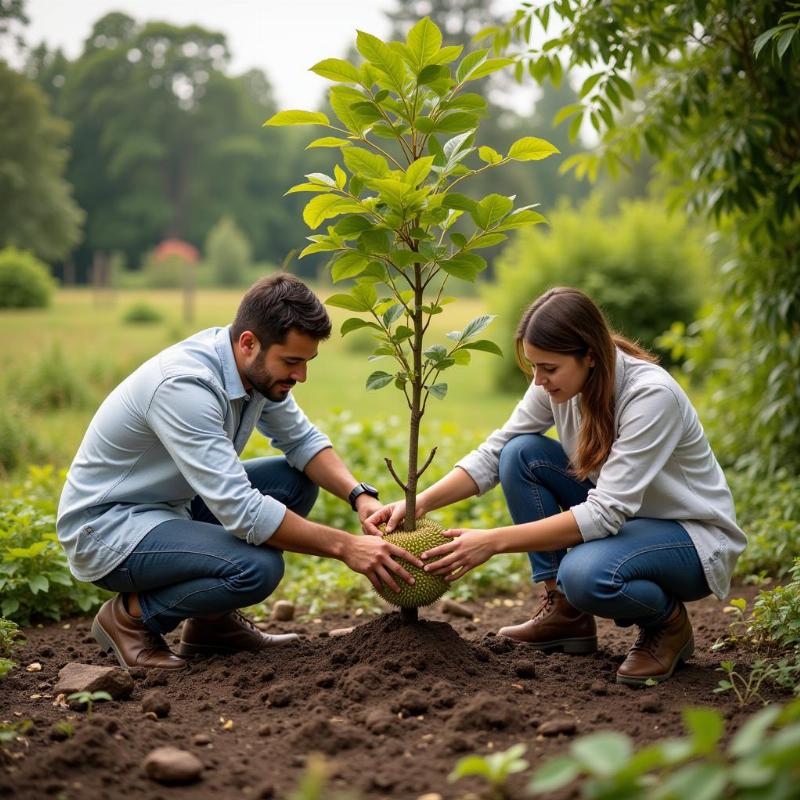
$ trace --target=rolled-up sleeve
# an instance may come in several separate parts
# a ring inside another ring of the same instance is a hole
[[[147,423],[161,442],[194,492],[202,498],[211,512],[228,532],[252,545],[260,545],[267,541],[280,525],[286,513],[285,505],[253,488],[231,441],[224,431],[224,405],[213,388],[194,376],[179,376],[166,379],[156,388],[146,414]]]
[[[617,436],[607,459],[600,471],[596,486],[589,490],[586,501],[571,508],[584,542],[617,533],[620,527],[640,510],[646,489],[671,458],[682,435],[684,424],[678,399],[668,386],[658,384],[640,388],[620,412]]]
[[[478,486],[479,494],[483,494],[493,488],[499,482],[499,464],[501,451],[507,442],[516,436],[527,433],[544,433],[552,427],[554,419],[549,397],[543,388],[532,383],[502,428],[496,430],[477,448],[457,462],[456,466],[466,471]]]
[[[273,447],[283,452],[289,464],[298,471],[303,471],[308,462],[321,450],[332,447],[331,440],[311,423],[290,393],[285,400],[279,403],[267,401],[257,423],[258,430],[269,439]]]

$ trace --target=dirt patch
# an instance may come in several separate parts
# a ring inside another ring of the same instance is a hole
[[[71,800],[115,797],[138,798],[286,797],[297,783],[310,753],[321,752],[334,761],[332,787],[356,789],[366,798],[412,799],[431,791],[455,799],[478,784],[448,784],[446,778],[458,757],[469,752],[488,753],[521,741],[528,745],[528,759],[534,764],[563,750],[575,736],[611,728],[625,731],[639,743],[682,733],[681,707],[703,704],[721,708],[734,731],[746,715],[731,696],[712,692],[721,676],[715,669],[724,657],[747,663],[748,653],[715,653],[709,648],[728,628],[721,604],[712,598],[690,605],[696,640],[696,656],[665,685],[639,691],[615,684],[615,672],[636,632],[599,620],[600,651],[590,656],[545,655],[494,634],[501,625],[522,621],[535,604],[527,595],[472,605],[475,621],[426,610],[419,625],[405,626],[396,614],[364,619],[349,635],[330,638],[327,631],[354,623],[349,613],[310,622],[269,623],[273,631],[301,630],[301,640],[263,654],[241,654],[194,662],[186,673],[132,671],[135,687],[129,700],[97,703],[91,719],[57,703],[52,691],[60,668],[69,661],[107,665],[113,662],[96,648],[86,618],[25,630],[28,641],[15,658],[22,665],[1,683],[0,720],[34,722],[24,740],[5,746],[0,759],[0,797],[30,798],[61,797]],[[151,749],[166,744],[193,752],[205,765],[200,784],[163,787],[146,777],[141,763]],[[143,712],[143,699],[154,691],[170,705],[167,716]],[[27,673],[25,665],[39,661],[43,670]],[[737,596],[753,597],[754,588],[737,589]],[[64,740],[63,721],[73,726],[73,734]],[[521,778],[514,796],[524,797]]]

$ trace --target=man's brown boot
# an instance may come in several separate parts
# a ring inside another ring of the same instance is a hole
[[[216,618],[198,618],[188,619],[184,622],[178,652],[183,657],[221,653],[231,653],[241,651],[260,651],[299,639],[298,634],[268,634],[258,629],[252,622],[236,610]]]
[[[112,651],[121,665],[126,668],[138,667],[168,669],[180,669],[186,667],[186,661],[172,653],[163,638],[147,629],[141,620],[130,615],[125,607],[122,595],[118,595],[102,605],[92,623],[92,634],[105,651]]]
[[[679,602],[677,607],[664,624],[656,627],[641,628],[636,641],[629,651],[625,660],[618,669],[616,679],[618,683],[636,686],[645,684],[649,680],[660,682],[671,677],[679,662],[684,661],[692,655],[694,648],[693,631],[685,606]]]
[[[595,652],[597,648],[596,624],[593,615],[578,610],[568,602],[566,598],[560,591],[547,589],[541,603],[530,620],[519,625],[503,627],[499,630],[498,634],[533,645],[537,649],[545,651],[561,649],[566,653],[575,654],[585,654]]]

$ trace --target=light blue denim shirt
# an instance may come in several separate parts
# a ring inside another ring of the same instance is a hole
[[[190,502],[199,495],[229,533],[255,546],[266,542],[282,522],[286,509],[282,503],[252,488],[239,457],[255,427],[270,439],[273,446],[284,453],[289,464],[300,471],[321,450],[331,446],[330,440],[311,424],[290,393],[282,402],[272,402],[254,390],[249,395],[241,381],[234,358],[229,327],[208,329],[172,346],[147,361],[112,391],[94,415],[67,476],[57,514],[57,533],[76,578],[93,582],[120,565],[149,531],[166,520],[190,517]]]

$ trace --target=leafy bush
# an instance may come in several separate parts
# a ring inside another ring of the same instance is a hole
[[[163,315],[159,310],[144,302],[139,302],[127,308],[123,315],[122,321],[127,324],[151,324],[163,321]]]
[[[48,306],[55,283],[46,265],[28,252],[19,250],[14,247],[8,247],[0,251],[0,308],[39,308]]]
[[[24,373],[18,383],[19,399],[29,407],[38,410],[48,410],[68,408],[86,408],[92,405],[92,395],[87,385],[85,377],[74,362],[67,358],[59,345],[54,344],[36,361]]]
[[[384,457],[392,458],[395,464],[403,464],[407,448],[407,433],[398,418],[369,422],[357,420],[347,411],[320,423],[320,428],[330,436],[337,450],[346,454],[348,466],[358,476],[362,476],[376,486],[384,500],[396,499],[399,490],[386,469]],[[282,597],[307,607],[311,614],[348,605],[374,610],[380,609],[380,601],[368,581],[336,560],[286,553],[286,577],[270,602]],[[492,559],[454,584],[449,596],[462,600],[470,600],[483,595],[515,591],[528,583],[531,573],[524,553]],[[495,491],[480,497],[474,497],[456,505],[436,511],[431,516],[446,527],[490,528],[511,523],[502,494]],[[445,474],[457,460],[479,442],[453,424],[444,423],[437,429],[431,426],[422,434],[420,447],[430,449],[434,444],[438,446],[437,455],[425,476],[426,482],[433,483]],[[309,518],[324,524],[344,530],[360,531],[357,517],[343,501],[322,491]],[[248,456],[268,455],[267,443],[256,443],[248,451]]]
[[[529,788],[535,795],[557,791],[580,779],[582,796],[589,798],[625,798],[629,800],[670,800],[674,798],[693,798],[739,800],[758,798],[779,800],[797,797],[797,781],[800,776],[800,699],[785,706],[771,705],[755,714],[735,733],[727,747],[723,747],[724,722],[721,713],[707,708],[685,709],[683,714],[688,736],[682,738],[662,739],[635,752],[630,737],[610,730],[582,737],[573,743],[569,754],[552,758],[537,770]]]
[[[758,643],[770,644],[782,648],[786,648],[800,646],[800,556],[796,556],[791,571],[792,580],[788,584],[761,592],[754,602],[752,618],[748,632]]]
[[[225,287],[238,286],[245,282],[252,255],[251,246],[245,235],[232,218],[225,216],[210,231],[207,238],[205,250],[205,257],[210,266],[216,285]]]
[[[18,626],[13,621],[0,617],[0,680],[17,665],[10,657],[13,653],[14,648],[24,640],[20,634]]]
[[[10,472],[22,464],[40,456],[39,447],[36,437],[28,426],[19,422],[25,418],[21,409],[6,398],[0,396],[0,476]]]
[[[497,281],[484,290],[488,307],[499,315],[498,324],[503,328],[498,337],[507,357],[494,365],[497,387],[507,391],[524,385],[524,379],[516,365],[511,345],[523,309],[548,288],[560,285],[574,286],[588,293],[604,310],[613,326],[625,335],[669,358],[669,349],[657,346],[657,338],[676,321],[691,322],[699,308],[703,281],[708,269],[707,258],[696,233],[679,214],[668,215],[663,206],[651,201],[634,201],[623,203],[618,213],[606,217],[599,211],[599,198],[595,198],[574,209],[562,204],[551,216],[549,230],[543,227],[520,232],[497,260]]]
[[[55,531],[55,517],[57,500],[65,474],[49,467],[30,467],[27,480],[3,486],[0,508],[0,614],[21,624],[29,624],[34,616],[59,620],[62,615],[90,611],[99,605],[109,594],[95,586],[77,581],[70,573],[66,557],[57,539]]]
[[[159,258],[150,252],[145,258],[142,267],[140,280],[136,281],[136,285],[153,289],[168,289],[183,288],[186,282],[188,270],[196,270],[197,267],[177,254]]]

